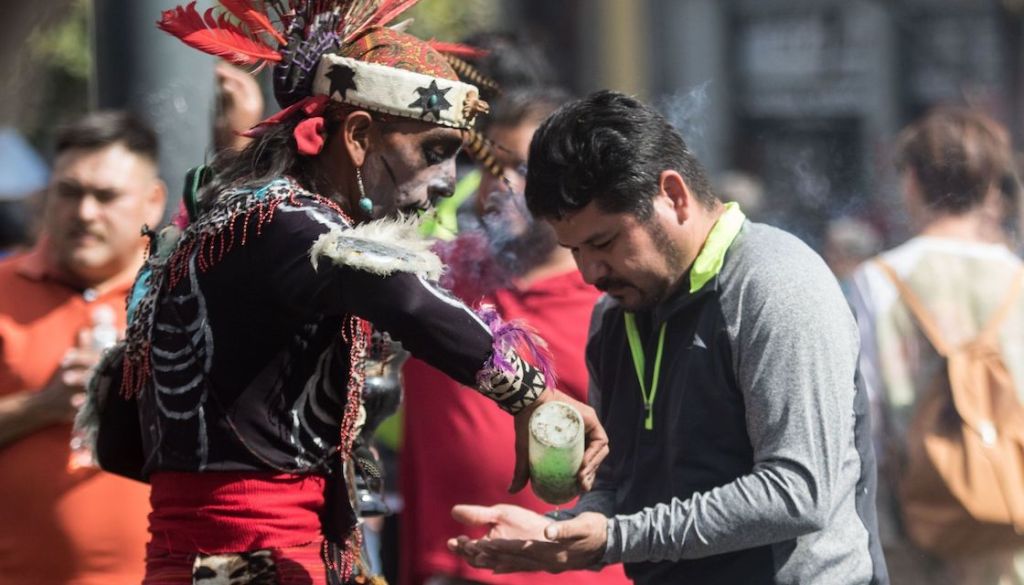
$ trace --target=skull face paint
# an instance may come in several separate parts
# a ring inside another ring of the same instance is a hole
[[[415,121],[397,121],[378,124],[362,173],[367,196],[373,201],[372,216],[376,218],[428,209],[440,198],[450,196],[454,190],[455,178],[455,158],[462,144],[462,133],[458,130]]]

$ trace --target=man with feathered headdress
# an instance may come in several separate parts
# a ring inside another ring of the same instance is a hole
[[[525,425],[534,407],[557,397],[541,353],[528,333],[487,313],[475,314],[434,284],[443,267],[403,213],[413,213],[452,191],[455,156],[476,115],[487,110],[474,86],[460,82],[443,55],[424,42],[385,25],[416,0],[220,0],[221,8],[198,13],[193,4],[165,12],[158,25],[190,45],[244,66],[274,65],[274,91],[283,110],[250,131],[255,140],[241,152],[220,154],[209,167],[190,171],[184,211],[153,239],[152,255],[140,273],[130,297],[127,341],[105,357],[80,421],[99,421],[95,447],[102,467],[151,482],[153,508],[146,583],[185,583],[230,574],[232,583],[341,583],[362,574],[355,517],[353,442],[366,416],[360,404],[366,379],[389,360],[388,332],[411,352],[486,395],[514,416],[520,444],[514,489],[525,485]],[[579,477],[587,489],[608,446],[592,410],[577,403],[587,422],[589,445]]]

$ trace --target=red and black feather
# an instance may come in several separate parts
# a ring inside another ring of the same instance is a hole
[[[220,4],[240,21],[246,25],[253,34],[266,33],[270,35],[281,45],[287,45],[287,40],[273,25],[266,11],[265,5],[258,8],[249,0],[220,0]]]
[[[455,56],[464,59],[481,59],[489,54],[488,50],[483,49],[460,43],[446,42],[438,41],[432,38],[428,43],[433,49],[443,54]]]
[[[177,37],[190,46],[210,54],[218,56],[238,65],[259,65],[265,62],[279,62],[282,58],[280,53],[263,42],[248,35],[236,25],[228,21],[223,13],[217,19],[213,8],[208,9],[202,17],[196,9],[194,0],[186,6],[164,11],[160,20],[157,24],[158,28]]]
[[[418,2],[420,0],[383,0],[379,5],[369,20],[359,27],[359,30],[377,26],[382,26],[386,25]]]

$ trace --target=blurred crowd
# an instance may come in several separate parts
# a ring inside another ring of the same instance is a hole
[[[869,217],[840,217],[829,222],[821,253],[842,287],[860,326],[860,375],[870,398],[880,486],[877,503],[882,541],[892,583],[1024,584],[1024,548],[995,531],[977,531],[941,519],[941,502],[921,500],[919,493],[957,495],[966,483],[991,483],[991,498],[1023,498],[1022,452],[986,450],[993,475],[975,474],[963,464],[957,473],[928,475],[916,467],[921,450],[948,448],[950,455],[974,463],[974,447],[945,446],[931,416],[938,388],[953,388],[958,409],[972,397],[955,382],[943,385],[953,363],[975,363],[960,350],[982,346],[1005,366],[986,383],[1003,388],[1007,400],[1024,401],[1024,296],[1021,292],[1021,194],[1015,152],[1006,129],[983,112],[941,106],[908,126],[893,140],[905,211],[913,222],[910,238],[898,243]],[[147,240],[138,234],[162,224],[168,195],[157,170],[160,137],[130,112],[93,112],[61,129],[49,165],[12,129],[0,131],[0,429],[0,584],[127,583],[141,580],[149,501],[147,486],[105,473],[76,459],[71,425],[90,371],[109,342],[109,329],[123,329],[125,297],[146,253]],[[560,388],[585,401],[588,387],[584,357],[590,313],[600,293],[584,282],[569,251],[559,246],[550,226],[532,218],[522,198],[530,141],[540,123],[570,98],[539,51],[523,38],[489,33],[467,41],[488,53],[469,60],[502,88],[488,96],[493,111],[479,129],[486,139],[485,151],[464,159],[454,195],[440,203],[424,223],[450,267],[445,284],[468,304],[491,303],[505,318],[525,320],[547,340],[560,373]],[[420,585],[626,582],[619,564],[596,573],[498,575],[474,567],[448,550],[445,539],[465,531],[449,513],[457,503],[512,504],[542,512],[551,508],[526,491],[512,496],[504,489],[513,469],[512,427],[482,398],[414,358],[405,364],[403,410],[381,425],[373,451],[382,458],[381,516],[364,521],[365,537],[377,567],[395,583]],[[266,110],[259,83],[247,73],[223,63],[217,68],[220,102],[212,133],[215,150],[244,148],[247,139],[237,134],[261,120]],[[757,221],[764,210],[757,178],[734,171],[718,178],[715,191]],[[935,534],[964,529],[956,544],[935,545]],[[981,423],[999,412],[990,405],[976,405]]]

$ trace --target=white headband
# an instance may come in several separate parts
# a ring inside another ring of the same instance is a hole
[[[480,106],[479,93],[475,86],[459,81],[455,81],[332,54],[325,54],[320,61],[313,84],[313,94],[328,96],[331,100],[352,105],[369,110],[424,121],[455,128],[469,129]]]

